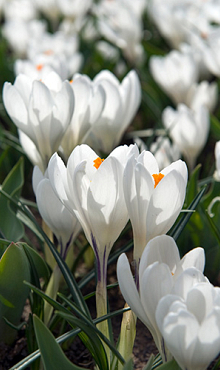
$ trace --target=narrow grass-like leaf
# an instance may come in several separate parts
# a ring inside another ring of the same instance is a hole
[[[182,217],[177,224],[171,231],[169,235],[173,237],[176,241],[188,222],[192,214],[192,212],[186,212]],[[199,192],[189,206],[188,211],[194,211],[198,205],[201,199],[204,194],[206,189],[206,184]]]
[[[201,168],[201,164],[198,164],[191,174],[190,178],[187,185],[187,189],[185,201],[186,204],[190,204],[194,199],[198,192],[198,181]]]
[[[219,370],[220,368],[220,358],[213,367],[212,370]]]
[[[32,248],[28,245],[28,244],[19,242],[16,244],[22,246],[26,254],[30,264],[32,268],[32,270],[36,271],[37,276],[37,280],[39,280],[39,278],[43,278],[47,280],[49,279],[50,274],[49,269],[44,259]]]
[[[158,370],[180,370],[180,368],[176,361],[174,359],[170,361],[161,365],[156,368]]]
[[[62,294],[58,293],[58,296],[63,299],[62,300],[68,304],[69,304],[69,307],[73,310],[76,315],[86,322],[87,325],[93,329],[108,346],[114,354],[118,357],[119,361],[123,364],[124,363],[124,359],[116,349],[112,343],[104,336],[102,332],[100,332],[94,324],[89,321],[87,317],[71,302],[64,296]],[[106,315],[101,317],[102,321],[106,320],[110,318],[110,315],[108,314]]]
[[[163,363],[162,360],[161,355],[158,353],[155,357],[153,363],[152,370],[156,369],[157,367]]]
[[[73,304],[69,299],[62,295],[63,294],[58,293],[59,297],[73,310],[75,314],[79,317],[93,330],[99,335],[104,342],[108,345],[111,350],[122,363],[124,363],[124,360],[120,354],[108,339],[99,331],[95,325],[96,324],[103,321],[107,319],[109,319],[122,313],[126,311],[130,310],[130,307],[116,311],[112,313],[110,313],[100,318],[95,319],[92,323],[78,308],[78,307]],[[62,312],[65,314],[70,315],[69,310],[59,303],[48,296],[42,291],[28,282],[24,283],[29,286],[32,290],[38,294],[49,303],[53,306],[53,308],[59,311],[62,311],[58,313],[61,317],[61,312]]]
[[[142,370],[151,370],[155,359],[155,357],[152,353],[147,363]]]

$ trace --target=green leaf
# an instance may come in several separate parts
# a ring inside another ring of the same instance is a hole
[[[173,237],[176,241],[188,222],[193,213],[194,212],[188,212],[184,214],[177,224],[171,231],[169,235]],[[188,211],[192,211],[195,210],[199,203],[206,190],[206,186],[204,186],[196,196],[190,205],[188,209]]]
[[[25,302],[29,292],[29,288],[23,284],[23,279],[30,281],[30,274],[29,263],[25,253],[22,247],[13,243],[6,249],[6,250],[2,256],[0,262],[0,294],[2,298],[0,301],[0,340],[9,343],[13,341],[16,331],[9,328],[3,319],[3,316],[14,325],[18,325],[23,309]],[[6,304],[5,306],[5,302],[10,302],[10,305]]]
[[[10,370],[23,370],[25,369],[36,360],[41,356],[40,352],[41,351],[37,350],[36,351],[27,356],[18,363],[9,369]],[[77,329],[71,330],[63,334],[57,338],[56,337],[56,342],[59,343],[63,343],[71,338],[72,338],[78,334],[81,331],[78,327]],[[117,311],[108,314],[108,318],[111,318],[117,315],[121,315],[126,310],[128,310],[128,308],[124,309],[124,308]],[[104,319],[102,318],[97,318],[99,319],[94,319],[94,324],[96,324],[102,320]]]
[[[23,237],[24,233],[24,229],[23,225],[17,218],[15,212],[16,212],[15,207],[12,207],[12,204],[0,193],[0,228],[1,232],[4,236],[4,238],[11,240],[18,241]],[[22,187],[24,183],[24,161],[21,157],[17,163],[10,172],[4,181],[2,185],[1,190],[8,194],[10,198],[15,198],[20,196]]]
[[[89,350],[93,357],[99,369],[107,370],[109,369],[108,362],[105,350],[103,345],[96,332],[93,327],[89,327],[86,323],[70,314],[67,314],[63,312],[55,312],[75,327],[78,327],[84,332],[80,334],[86,334],[86,336],[84,335],[82,339],[80,335],[80,337],[83,341],[85,345]]]
[[[170,361],[157,367],[156,369],[159,370],[180,370],[180,368],[176,361],[174,359]]]
[[[198,192],[198,181],[201,168],[201,164],[198,164],[194,170],[193,171],[188,182],[186,195],[185,202],[186,204],[190,204],[194,199],[196,196]]]
[[[98,330],[98,329],[95,325],[94,327],[94,323],[89,320],[85,315],[84,313],[79,310],[77,306],[76,306],[72,303],[64,296],[62,294],[58,293],[58,296],[63,299],[64,302],[66,302],[76,315],[82,319],[88,326],[92,328],[107,345],[110,349],[117,357],[122,364],[125,362],[123,358],[120,354],[108,339],[104,336],[102,332]],[[111,316],[111,314],[107,314],[99,318],[99,320],[97,319],[93,321],[97,323],[100,322],[101,322],[110,318]],[[123,312],[124,312],[131,309],[130,308],[129,306],[128,309],[124,309]]]
[[[67,358],[59,345],[54,337],[50,331],[36,315],[34,315],[33,318],[35,332],[37,340],[41,354],[45,370],[55,370],[59,369],[72,370],[82,370],[83,368],[77,366],[70,362]]]
[[[151,370],[152,367],[155,359],[155,357],[152,353],[147,363],[142,370]]]
[[[210,117],[210,129],[214,136],[216,141],[220,140],[220,123],[216,116],[212,115]]]
[[[1,258],[3,254],[6,250],[8,246],[9,246],[11,242],[7,240],[3,239],[0,239],[0,258]]]
[[[29,210],[21,201],[17,202],[12,198],[8,194],[2,190],[0,190],[0,193],[10,200],[17,208],[35,224],[36,228],[43,238],[47,244],[57,263],[61,271],[72,296],[78,306],[91,320],[91,316],[88,308],[84,300],[81,292],[77,284],[73,275],[65,262],[62,258],[60,254],[57,250],[55,246],[44,232],[32,214]]]
[[[126,363],[123,368],[123,370],[133,370],[134,368],[133,362],[132,358],[130,359],[126,362]]]
[[[10,301],[5,298],[0,294],[0,301],[3,305],[8,307],[13,308],[14,306]]]
[[[26,254],[29,261],[30,261],[30,265],[34,265],[34,267],[36,270],[37,274],[39,278],[43,278],[46,280],[48,280],[50,275],[50,272],[48,267],[44,259],[32,248],[26,243],[18,242],[17,245],[22,246]]]

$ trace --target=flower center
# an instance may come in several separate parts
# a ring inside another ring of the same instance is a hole
[[[93,167],[94,166],[97,170],[101,164],[104,160],[105,159],[100,159],[102,158],[98,157],[93,161],[94,163]]]
[[[38,64],[37,66],[36,64],[36,68],[38,71],[42,70],[43,66],[43,64]]]
[[[44,54],[49,56],[53,54],[54,53],[53,50],[49,49],[47,50],[46,51],[45,49]]]
[[[156,187],[160,181],[161,181],[164,176],[162,173],[158,173],[160,174],[154,174],[152,175],[154,179],[155,182],[154,187],[155,189]]]

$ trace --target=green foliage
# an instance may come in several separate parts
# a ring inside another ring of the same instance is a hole
[[[76,366],[69,361],[58,344],[50,331],[36,315],[33,319],[34,321],[34,327],[38,344],[40,349],[45,370],[55,370],[59,369],[72,370],[80,370],[84,368]]]
[[[12,243],[6,250],[3,254],[0,261],[0,297],[1,295],[0,304],[0,340],[10,344],[14,339],[17,332],[9,327],[4,320],[4,316],[10,322],[14,325],[18,325],[23,309],[25,302],[29,292],[29,288],[23,284],[23,280],[27,280],[30,281],[30,270],[28,261],[25,252],[21,245],[16,244]]]
[[[180,367],[179,366],[174,359],[172,360],[167,363],[161,365],[156,368],[159,370],[180,370]]]
[[[16,335],[16,331],[8,326],[8,322],[14,327],[18,325],[23,309],[27,297],[29,292],[29,287],[23,283],[24,280],[32,282],[33,268],[35,269],[38,281],[40,277],[48,278],[49,272],[44,260],[30,247],[25,243],[11,243],[8,247],[6,243],[2,243],[3,248],[1,250],[2,253],[0,261],[0,336],[0,340],[10,344],[14,339]],[[6,318],[7,322],[3,319]]]
[[[18,219],[16,216],[16,210],[13,206],[11,202],[9,202],[7,198],[1,193],[0,196],[0,231],[4,238],[15,242],[20,240],[24,235],[24,227],[22,223]],[[12,169],[4,181],[1,187],[1,190],[8,194],[12,199],[18,199],[21,194],[21,192],[24,182],[24,162],[23,158],[20,158],[16,165]]]

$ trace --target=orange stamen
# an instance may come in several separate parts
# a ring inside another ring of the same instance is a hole
[[[54,53],[53,50],[49,49],[45,51],[44,50],[44,54],[50,56],[48,55],[52,55]]]
[[[164,176],[164,175],[160,173],[158,174],[154,174],[152,175],[154,179],[155,183],[154,188],[156,188],[156,187],[160,181],[161,181]]]
[[[36,64],[36,68],[39,72],[43,67],[43,64],[38,64],[37,66]]]
[[[72,79],[68,82],[70,82],[71,85],[73,83],[73,79]]]
[[[100,157],[98,157],[92,162],[94,162],[94,166],[97,170],[101,164],[101,163],[105,160],[100,158]]]

